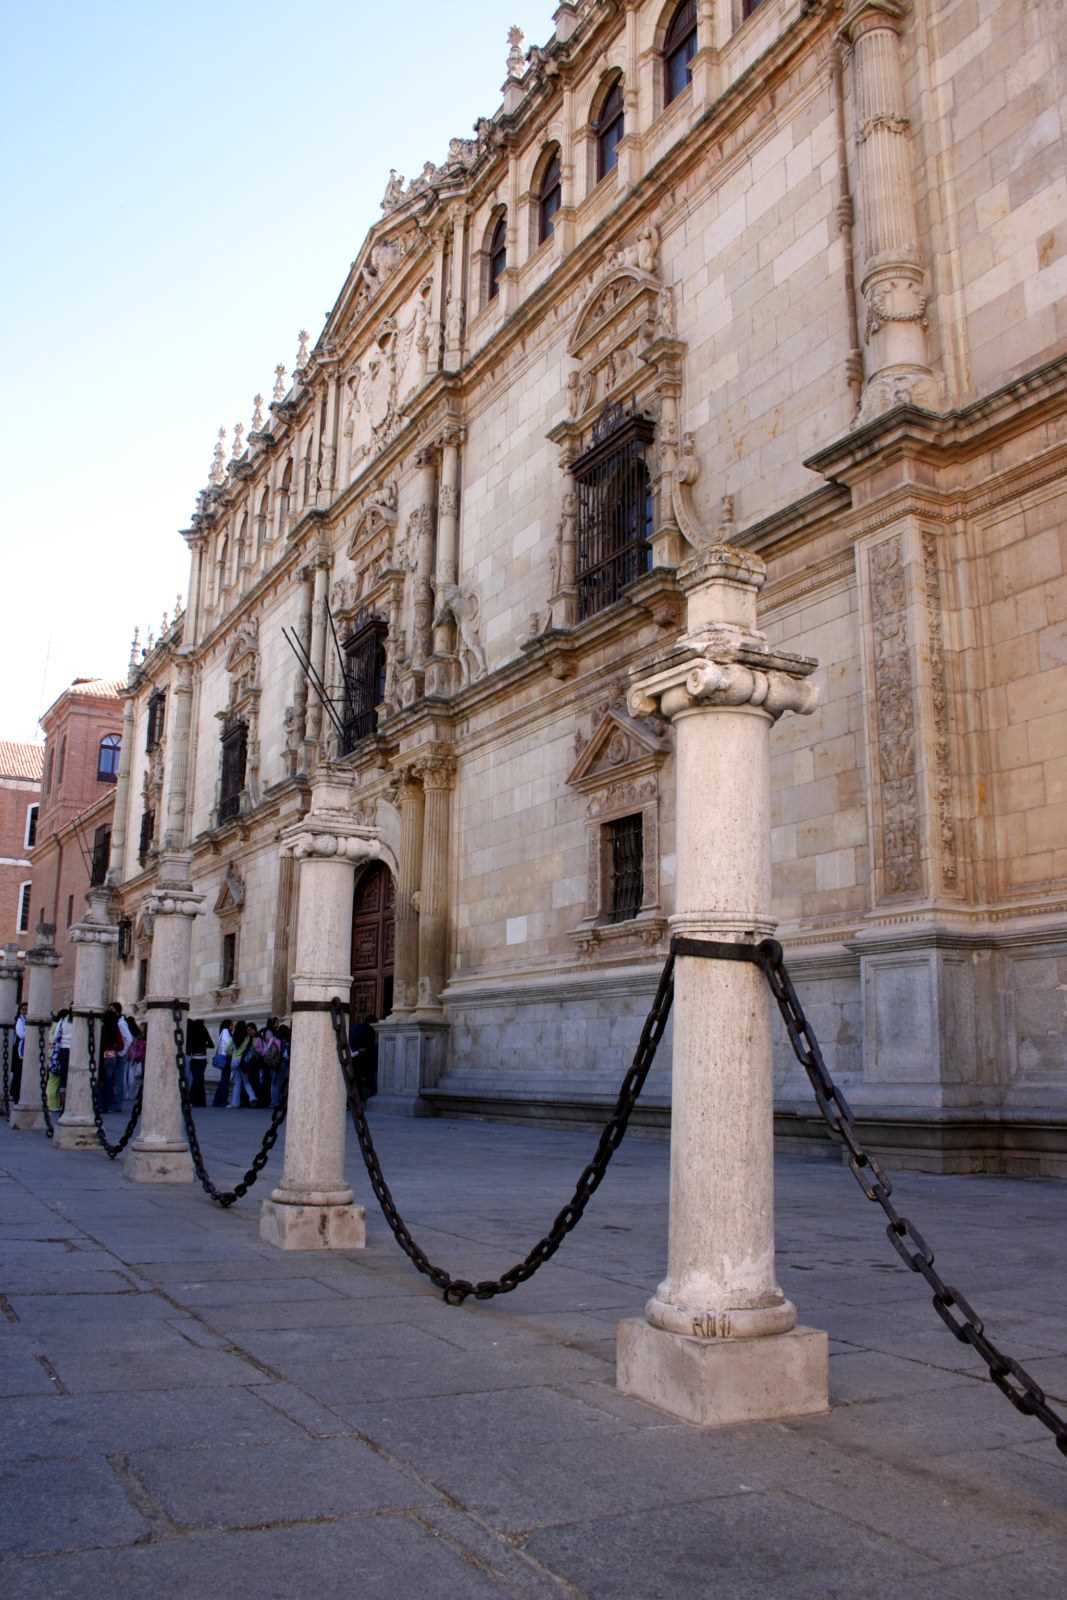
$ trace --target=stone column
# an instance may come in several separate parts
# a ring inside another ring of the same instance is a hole
[[[120,887],[125,875],[125,855],[129,816],[130,781],[135,723],[135,705],[131,694],[124,699],[119,771],[117,776],[110,843],[107,882],[110,887]]]
[[[157,885],[145,902],[145,912],[153,922],[147,1001],[146,1049],[142,1115],[139,1130],[125,1157],[124,1173],[134,1181],[149,1183],[180,1183],[194,1181],[193,1165],[185,1138],[178,1086],[173,1018],[169,1005],[175,998],[188,1000],[190,992],[191,941],[193,920],[203,907],[204,897],[193,892],[190,876],[191,857],[184,853],[164,851],[160,856]]]
[[[432,635],[436,481],[436,451],[427,447],[415,457],[418,470],[418,505],[417,509],[413,609],[412,665],[415,672],[424,672],[430,653]]]
[[[419,944],[419,919],[418,902],[422,871],[424,816],[424,796],[422,786],[414,770],[409,767],[402,774],[399,800],[401,823],[399,870],[395,896],[395,939],[393,1016],[414,1011],[418,998]]]
[[[260,1235],[267,1242],[285,1250],[358,1249],[365,1245],[364,1209],[353,1202],[353,1192],[345,1178],[347,1102],[331,1018],[325,1006],[335,997],[348,1004],[351,990],[351,936],[355,865],[386,856],[377,830],[356,826],[349,808],[352,786],[351,774],[324,770],[315,781],[309,814],[282,834],[282,850],[296,859],[299,871],[299,903],[288,1112],[286,1121],[284,1168],[281,1182],[261,1208]]]
[[[326,642],[328,626],[327,612],[328,558],[324,552],[319,552],[314,559],[314,588],[312,605],[310,659],[320,681],[323,677],[326,657]],[[313,765],[322,728],[323,709],[319,693],[313,684],[308,684],[306,719],[307,771]]]
[[[440,993],[444,986],[447,933],[447,903],[450,797],[455,775],[455,758],[447,747],[435,746],[416,763],[422,779],[424,794],[424,821],[419,919],[417,1004],[420,1017],[435,1021],[441,1018]]]
[[[5,1030],[0,1041],[0,1050],[3,1050],[3,1038],[6,1038],[6,1047],[10,1086],[15,1056],[15,1042],[14,1024],[17,1014],[17,1004],[19,969],[19,948],[14,942],[0,948],[0,1025]]]
[[[86,915],[69,932],[75,947],[73,1006],[75,1012],[87,1010],[102,1012],[106,1003],[109,959],[112,948],[117,944],[118,930],[109,920],[110,891],[104,887],[89,890]],[[55,1128],[54,1147],[58,1149],[85,1149],[103,1152],[96,1133],[88,1066],[88,1039],[89,1019],[75,1015],[73,1021],[65,1109]],[[101,1026],[98,1019],[94,1024],[96,1036],[96,1062],[99,1071]]]
[[[9,1121],[12,1128],[22,1131],[41,1129],[45,1127],[40,1088],[40,1038],[43,1033],[45,1060],[49,1058],[54,976],[61,959],[55,951],[55,926],[41,921],[35,930],[36,940],[34,947],[26,953],[25,960],[28,972],[27,1025],[19,1101],[12,1108]]]
[[[856,0],[845,16],[840,35],[850,52],[857,160],[856,199],[860,209],[865,253],[860,286],[866,308],[867,378],[861,413],[864,422],[905,401],[934,408],[938,397],[928,360],[926,334],[928,297],[920,250],[910,123],[905,95],[899,38],[907,9],[905,0]]]
[[[551,625],[556,628],[574,627],[578,620],[577,560],[577,494],[572,470],[576,451],[575,441],[569,438],[561,451],[561,465],[563,477],[563,489],[555,564],[553,591],[551,599]]]
[[[301,753],[305,748],[309,688],[305,668],[298,662],[294,670],[292,691],[293,725],[287,744],[289,751],[290,777],[301,766]],[[314,570],[310,564],[298,569],[297,575],[300,585],[299,600],[295,631],[298,639],[305,650],[310,651],[311,643]]]
[[[166,852],[178,851],[183,847],[186,836],[192,697],[193,693],[191,660],[184,650],[176,658],[174,676],[170,694],[170,710],[168,731],[169,769],[162,849]]]
[[[333,497],[337,456],[336,446],[339,380],[336,373],[331,373],[328,383],[326,411],[319,454],[317,505],[321,508],[328,507]]]
[[[202,586],[203,578],[203,558],[207,540],[205,534],[196,528],[183,531],[183,536],[190,550],[190,574],[182,638],[183,648],[190,649],[198,642],[203,604]]]
[[[445,311],[445,349],[444,366],[446,371],[458,371],[462,366],[463,354],[465,311],[465,278],[468,220],[466,210],[461,208],[455,212],[452,236],[451,277]]]
[[[441,435],[441,477],[438,495],[438,517],[436,551],[435,583],[437,610],[434,618],[433,651],[435,658],[452,657],[455,647],[455,626],[450,614],[443,615],[441,608],[449,590],[456,586],[458,571],[460,446],[464,432],[458,425],[449,425]]]
[[[621,1323],[618,1342],[618,1387],[693,1422],[724,1424],[824,1410],[827,1405],[827,1336],[795,1325],[797,1312],[776,1283],[773,1196],[772,999],[764,974],[753,964],[679,957],[675,982],[669,1254],[667,1277],[647,1305],[645,1319]],[[756,597],[766,572],[759,558],[727,546],[712,546],[689,561],[679,575],[688,599],[687,633],[638,678],[629,695],[633,714],[661,714],[676,725],[677,899],[672,931],[687,938],[753,944],[770,934],[770,727],[784,711],[813,711],[817,694],[806,680],[815,662],[773,651],[756,628]]]

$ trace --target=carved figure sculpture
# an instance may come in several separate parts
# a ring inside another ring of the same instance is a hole
[[[480,610],[479,598],[471,591],[465,591],[455,584],[442,584],[437,588],[436,605],[433,621],[434,628],[451,620],[455,623],[457,638],[457,649],[462,681],[469,684],[486,675],[488,670],[486,656],[480,641],[478,625]]]
[[[384,196],[380,206],[384,213],[395,209],[402,203],[405,184],[405,179],[403,175],[399,175],[395,169],[391,169]]]

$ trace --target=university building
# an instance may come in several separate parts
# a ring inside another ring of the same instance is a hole
[[[410,181],[396,173],[324,327],[216,457],[189,528],[189,601],[156,644],[130,661],[109,874],[124,931],[119,992],[132,1005],[147,983],[159,850],[187,847],[203,909],[193,928],[193,1015],[285,1015],[292,991],[299,865],[285,843],[324,771],[336,776],[330,838],[376,841],[380,860],[356,871],[351,925],[336,940],[356,1008],[378,1018],[383,1104],[569,1119],[598,1116],[627,1064],[667,949],[675,889],[673,732],[628,699],[629,681],[681,631],[686,561],[715,543],[766,563],[759,624],[776,647],[818,659],[819,709],[774,728],[774,850],[779,934],[825,1049],[875,1147],[927,1169],[1067,1173],[1067,205],[1062,14],[1053,0],[561,0],[548,44],[530,49],[512,29],[501,105]],[[778,1061],[779,1132],[821,1150],[818,1116],[783,1038]],[[663,1118],[670,1094],[668,1051],[647,1087],[646,1119]],[[695,797],[714,845],[716,796]]]

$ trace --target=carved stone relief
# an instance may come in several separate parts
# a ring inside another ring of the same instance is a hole
[[[934,737],[934,783],[939,845],[940,875],[942,887],[951,891],[958,890],[960,873],[952,778],[948,685],[945,659],[938,535],[928,530],[922,537],[924,576],[928,617],[928,640]]]
[[[878,764],[882,821],[882,848],[886,895],[919,894],[923,886],[920,804],[914,718],[914,694],[907,612],[907,578],[902,538],[898,535],[874,546],[870,553],[870,590]]]

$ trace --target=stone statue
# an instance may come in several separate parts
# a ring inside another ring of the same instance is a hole
[[[395,169],[391,169],[384,196],[381,205],[382,211],[387,213],[395,209],[402,203],[404,195],[405,179],[403,175],[399,175]]]
[[[433,623],[435,627],[452,620],[457,631],[457,651],[463,683],[471,683],[486,675],[488,670],[486,656],[480,640],[478,626],[480,607],[478,598],[472,591],[464,591],[456,584],[440,584],[438,588]]]

